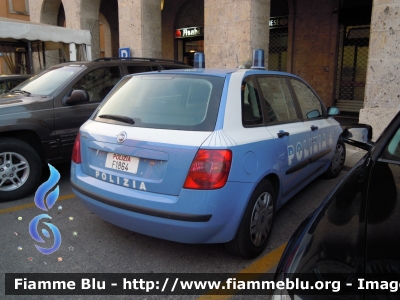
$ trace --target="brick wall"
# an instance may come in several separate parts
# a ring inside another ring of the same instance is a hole
[[[296,0],[294,7],[294,23],[292,68],[291,72],[305,79],[316,91],[326,106],[332,106],[334,97],[334,85],[336,69],[337,44],[338,24],[338,12],[339,0]]]

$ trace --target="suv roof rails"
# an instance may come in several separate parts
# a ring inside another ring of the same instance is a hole
[[[154,58],[133,57],[104,57],[93,60],[93,62],[100,61],[120,60],[135,60],[142,61],[161,62],[167,62],[172,63],[185,65],[185,63],[180,61],[164,59]]]

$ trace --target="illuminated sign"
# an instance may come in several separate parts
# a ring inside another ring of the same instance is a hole
[[[284,17],[274,17],[270,18],[269,25],[270,28],[287,27],[288,27],[288,17],[286,16],[282,16]]]
[[[204,34],[204,27],[191,27],[187,28],[175,29],[175,38],[188,38],[192,37],[203,36]]]

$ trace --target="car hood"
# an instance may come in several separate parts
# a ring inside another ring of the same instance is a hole
[[[32,95],[28,96],[23,94],[16,94],[7,93],[0,95],[0,115],[10,114],[23,112],[30,111],[34,111],[44,109],[51,108],[53,107],[52,102],[52,98],[47,96],[36,95]]]

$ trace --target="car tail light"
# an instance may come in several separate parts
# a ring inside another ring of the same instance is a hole
[[[80,132],[77,133],[79,134],[77,134],[73,148],[72,157],[72,161],[77,164],[79,164],[81,163],[80,140]]]
[[[185,181],[184,188],[191,189],[215,189],[222,188],[226,184],[230,170],[232,158],[232,152],[229,150],[204,150],[199,150],[190,167],[187,177]]]

